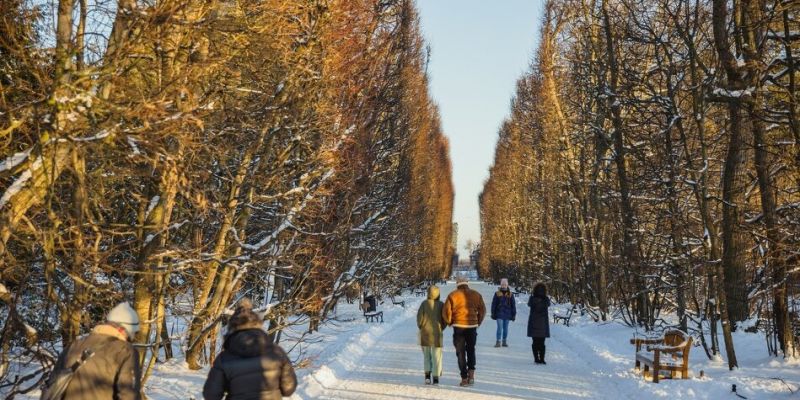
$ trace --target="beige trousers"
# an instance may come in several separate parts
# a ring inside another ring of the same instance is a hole
[[[440,377],[442,373],[442,359],[443,349],[440,347],[435,347],[423,346],[422,349],[424,357],[424,371],[427,373],[432,371],[432,376],[436,377]]]

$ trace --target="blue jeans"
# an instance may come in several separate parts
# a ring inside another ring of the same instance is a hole
[[[497,341],[500,341],[501,339],[505,341],[507,338],[508,334],[508,330],[509,320],[507,319],[497,319],[496,321],[497,325],[496,338]]]

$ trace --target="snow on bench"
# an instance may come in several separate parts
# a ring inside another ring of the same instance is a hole
[[[643,375],[646,377],[649,368],[652,368],[653,383],[658,383],[661,371],[669,371],[669,377],[675,379],[675,372],[681,372],[681,379],[688,379],[688,374],[689,354],[693,338],[681,330],[673,329],[666,332],[661,338],[649,339],[634,338],[629,342],[636,346],[635,361],[635,368],[640,369],[640,364],[644,364]],[[664,359],[665,355],[669,358]]]
[[[405,308],[405,300],[396,300],[396,299],[392,297],[392,304],[395,305],[399,305],[403,308]]]
[[[377,312],[371,313],[364,312],[365,322],[378,322],[382,323],[384,322],[383,318],[383,314],[382,310]]]
[[[573,305],[567,312],[566,314],[557,312],[554,312],[553,317],[553,321],[555,325],[560,322],[564,324],[565,326],[569,327],[569,322],[570,324],[571,317],[576,310],[577,312],[577,306]]]
[[[377,311],[376,307],[377,307],[376,301],[373,297],[372,301],[366,301],[362,303],[360,307],[363,311],[363,315],[365,318],[365,322],[377,322],[384,323],[383,315],[383,311]]]

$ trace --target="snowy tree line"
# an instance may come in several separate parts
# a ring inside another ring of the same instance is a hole
[[[159,360],[172,357],[172,340],[179,340],[190,368],[199,368],[213,356],[225,311],[242,296],[250,296],[265,313],[276,342],[287,325],[317,326],[328,317],[339,298],[364,290],[389,294],[405,286],[449,275],[453,191],[447,142],[441,131],[437,108],[428,95],[426,69],[428,55],[420,33],[415,6],[412,0],[270,0],[266,1],[12,0],[0,2],[0,386],[8,393],[30,391],[50,367],[58,348],[85,332],[119,301],[129,300],[145,323],[135,342],[141,345],[146,372]],[[175,335],[165,322],[171,314],[185,317],[187,333]],[[38,366],[20,371],[14,365]]]
[[[769,352],[795,357],[797,312],[796,303],[800,254],[800,134],[797,56],[800,50],[800,4],[784,0],[706,1],[666,0],[550,0],[545,3],[540,43],[530,70],[519,81],[509,117],[501,127],[494,165],[480,198],[482,239],[479,263],[481,274],[496,279],[507,275],[524,287],[539,279],[546,280],[559,298],[592,305],[601,319],[619,318],[649,330],[662,326],[667,313],[676,313],[679,326],[698,334],[710,358],[724,346],[730,368],[737,365],[731,333],[747,319],[758,318],[758,327],[766,332]],[[716,340],[720,332],[725,345]]]

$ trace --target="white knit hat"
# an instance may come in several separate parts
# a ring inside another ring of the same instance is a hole
[[[460,275],[459,275],[456,280],[457,287],[458,286],[464,285],[468,284],[468,279],[466,276]]]
[[[112,309],[107,316],[106,320],[119,325],[125,329],[130,339],[132,339],[139,330],[139,317],[135,310],[126,302],[119,304]]]

